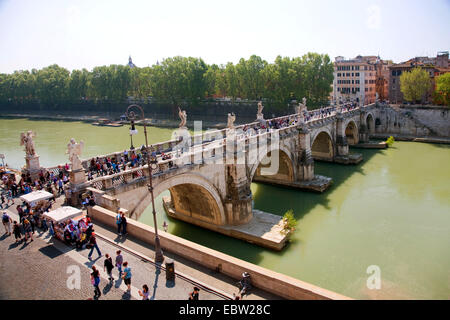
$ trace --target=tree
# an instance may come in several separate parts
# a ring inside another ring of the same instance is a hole
[[[446,73],[439,76],[436,81],[436,86],[435,95],[437,99],[436,100],[440,103],[450,106],[450,73]]]
[[[417,67],[408,72],[403,72],[400,78],[400,88],[406,101],[417,102],[422,100],[424,96],[431,86],[431,82],[428,74],[423,68]]]

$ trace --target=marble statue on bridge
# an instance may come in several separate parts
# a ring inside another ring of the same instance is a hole
[[[20,144],[21,146],[25,146],[26,157],[29,158],[35,157],[36,156],[35,147],[33,139],[33,137],[37,137],[35,133],[34,135],[32,131],[28,131],[26,134],[22,132],[20,138]]]
[[[71,137],[69,145],[67,145],[68,149],[66,153],[69,154],[69,160],[71,161],[72,165],[72,171],[74,171],[82,169],[82,166],[80,158],[84,144],[83,140],[79,142],[81,143],[76,143],[75,139]]]
[[[227,128],[230,129],[234,129],[235,127],[234,128],[234,123],[236,119],[236,117],[234,113],[228,113],[228,119]]]
[[[186,112],[185,110],[181,110],[180,106],[178,109],[179,109],[179,116],[181,121],[179,125],[180,130],[182,128],[186,128],[187,116]]]
[[[259,100],[258,105],[257,120],[262,120],[264,119],[264,115],[263,115],[262,111],[264,107],[264,105],[263,107],[261,100],[260,102]]]

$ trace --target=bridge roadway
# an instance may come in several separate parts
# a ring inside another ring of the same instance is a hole
[[[225,128],[220,130],[208,131],[204,133],[192,136],[191,141],[187,144],[191,150],[182,152],[178,149],[174,151],[172,146],[176,146],[180,141],[175,139],[149,145],[149,150],[156,150],[157,154],[157,162],[160,163],[163,161],[161,151],[171,158],[167,162],[181,158],[185,153],[196,152],[207,147],[218,147],[223,146],[226,140],[229,129]],[[237,133],[236,140],[239,142],[250,137],[254,137],[268,132],[271,133],[287,128],[297,126],[300,114],[293,114],[264,120],[267,124],[278,122],[282,122],[282,126],[276,129],[272,128],[261,129],[261,122],[254,122],[240,125],[233,128]],[[330,118],[336,115],[336,107],[330,107],[307,111],[307,118],[304,123],[308,125],[320,120]],[[111,154],[101,155],[88,159],[82,161],[83,166],[86,170],[86,177],[90,161],[97,158],[101,160],[124,155],[124,152],[116,152]],[[350,111],[359,109],[361,107],[353,107],[350,105],[344,105],[341,111],[343,114]],[[47,168],[47,170],[52,171],[57,175],[59,172],[59,168],[66,165],[60,165]],[[108,176],[113,176],[116,174],[108,175],[99,175],[90,181],[94,183]],[[145,164],[130,169],[141,168],[148,168]],[[286,126],[285,120],[294,122]],[[139,149],[129,150],[127,152],[134,152]],[[168,148],[161,150],[163,146],[168,146]],[[207,140],[202,139],[207,137]],[[126,164],[129,165],[131,161]]]

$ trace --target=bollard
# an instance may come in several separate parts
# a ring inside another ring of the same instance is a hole
[[[166,270],[166,280],[175,282],[175,273],[174,264],[173,260],[169,259],[166,258],[165,266]]]

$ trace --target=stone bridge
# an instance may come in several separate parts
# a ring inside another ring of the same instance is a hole
[[[165,208],[171,216],[187,222],[224,233],[227,228],[239,228],[249,223],[257,217],[264,220],[262,213],[252,208],[252,194],[250,186],[253,181],[257,181],[296,188],[322,192],[332,183],[331,178],[315,175],[314,170],[314,160],[351,164],[357,163],[362,160],[361,154],[349,154],[349,146],[368,141],[370,134],[389,131],[389,107],[373,104],[361,107],[338,109],[334,108],[323,109],[322,113],[315,111],[310,111],[306,121],[298,114],[246,124],[230,129],[210,131],[192,137],[181,132],[181,138],[153,145],[154,150],[167,152],[172,155],[171,159],[158,161],[152,170],[152,175],[155,198],[167,189],[170,193],[170,199],[164,199]],[[115,212],[121,208],[127,211],[130,217],[137,219],[151,203],[151,197],[147,186],[149,173],[148,165],[112,175],[101,177],[72,186],[72,192],[76,194],[87,188],[95,193],[97,203],[103,207]],[[270,123],[282,123],[281,127],[265,126]],[[119,157],[121,152],[110,155]],[[83,165],[88,166],[86,160]]]

